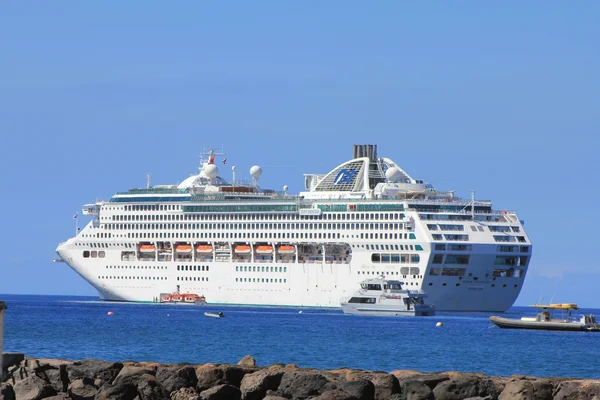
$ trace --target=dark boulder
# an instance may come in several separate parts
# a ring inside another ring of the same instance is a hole
[[[69,381],[72,381],[79,378],[101,379],[105,382],[112,383],[115,378],[123,367],[123,363],[114,363],[92,359],[85,359],[83,360],[74,362],[73,364],[66,367]]]
[[[405,377],[401,377],[398,375],[394,374],[398,379],[400,383],[404,380],[413,381],[419,381],[427,385],[432,390],[440,383],[449,380],[450,378],[447,374],[429,373],[418,373],[414,374]]]
[[[60,393],[54,396],[44,398],[44,400],[73,400],[65,393]]]
[[[0,383],[0,399],[5,400],[15,400],[15,393],[13,387],[10,383]]]
[[[116,400],[160,400],[169,398],[169,394],[156,379],[156,377],[150,374],[144,374],[142,375],[131,375],[115,381],[114,384],[105,384],[98,392],[96,396],[96,400],[103,400],[107,399]]]
[[[232,385],[226,384],[221,384],[200,392],[200,400],[240,400],[241,396],[240,390],[236,387]]]
[[[188,388],[190,387],[195,388],[198,382],[198,379],[196,375],[196,371],[194,367],[189,365],[184,366],[171,366],[159,367],[156,373],[156,378],[169,393],[176,391],[182,388]]]
[[[327,390],[334,389],[336,387],[330,387],[328,378],[316,371],[305,371],[292,369],[284,373],[278,388],[276,394],[287,398],[296,399],[305,399],[312,396],[316,396]]]
[[[139,377],[137,384],[137,389],[139,396],[141,400],[161,400],[169,398],[169,394],[166,390],[158,381],[154,375],[146,374]]]
[[[44,380],[35,375],[32,375],[16,383],[14,387],[13,387],[16,399],[21,400],[37,400],[56,395],[57,393],[55,389]]]
[[[399,382],[400,390],[400,398],[403,400],[434,400],[434,395],[432,390],[427,384],[422,381],[417,380],[407,379]]]
[[[243,378],[240,385],[240,389],[243,399],[248,400],[260,400],[264,398],[268,390],[276,391],[281,381],[284,371],[281,369],[266,368],[246,375]]]
[[[434,395],[436,400],[463,400],[472,397],[483,397],[490,396],[497,399],[503,388],[488,377],[480,374],[464,373],[455,374],[454,373],[449,379],[438,384],[433,390]]]
[[[94,385],[94,381],[90,378],[78,378],[70,383],[68,386],[67,392],[73,400],[93,400],[98,392],[98,388]]]
[[[391,398],[393,394],[397,394],[400,393],[400,388],[398,379],[394,375],[382,372],[369,372],[362,375],[362,378],[370,380],[373,384],[375,388],[375,400],[386,400]]]
[[[371,381],[363,379],[356,379],[347,381],[343,380],[338,383],[338,388],[352,395],[360,400],[373,400],[375,397],[375,387]]]
[[[316,397],[312,398],[315,400],[358,400],[358,398],[344,391],[336,389],[332,390],[329,390],[324,392],[320,395]]]

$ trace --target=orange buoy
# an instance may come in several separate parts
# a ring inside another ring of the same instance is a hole
[[[110,311],[106,314],[110,316],[114,314],[112,311]]]

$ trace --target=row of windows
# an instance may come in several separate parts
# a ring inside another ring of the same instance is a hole
[[[98,276],[98,279],[107,279],[111,280],[113,279],[134,280],[167,280],[167,277],[159,277],[137,276]]]
[[[412,276],[412,279],[422,278],[424,276],[420,275],[419,276],[420,270],[418,267],[410,267],[410,270],[407,270],[408,267],[403,267],[400,272],[396,271],[358,271],[358,275],[371,275],[382,276],[380,275],[388,276],[401,275],[403,279],[410,279]]]
[[[520,266],[526,266],[528,261],[528,256],[496,256],[495,263],[495,265]]]
[[[525,243],[526,241],[525,237],[523,236],[502,235],[495,235],[493,236],[496,242],[517,242]]]
[[[177,281],[207,281],[209,280],[208,277],[177,277]]]
[[[100,251],[92,250],[94,251],[84,250],[83,253],[83,258],[104,258],[105,256],[105,251]]]
[[[109,266],[104,266],[108,269],[156,269],[167,269],[167,267],[165,266],[113,266],[107,265]]]
[[[253,266],[236,266],[236,271],[243,272],[287,272],[287,267],[280,267],[282,266],[277,267]]]
[[[369,231],[378,230],[398,230],[402,228],[402,224],[394,223],[247,223],[201,223],[197,224],[193,223],[167,223],[131,224],[127,223],[123,224],[110,224],[103,224],[104,228],[110,230],[200,230],[248,230],[252,231],[269,230],[316,230],[320,231],[327,230],[331,231],[338,230],[365,230]]]
[[[198,266],[194,265],[177,265],[177,270],[180,271],[209,271],[209,266],[207,265]]]
[[[520,227],[518,226],[496,226],[490,225],[488,227],[491,232],[520,232]]]
[[[439,240],[454,241],[469,241],[469,235],[451,234],[443,234],[445,235],[437,234],[432,234],[432,238],[435,240]]]
[[[435,244],[434,248],[437,251],[472,251],[472,245],[468,244]]]
[[[442,283],[441,287],[442,286],[447,286],[447,283]],[[460,283],[456,283],[455,285],[456,287],[460,286]],[[427,285],[432,286],[433,286],[433,282],[431,282]],[[506,288],[507,286],[507,284],[503,284],[502,288],[503,287]],[[518,284],[514,284],[514,288],[517,288],[518,286]],[[491,284],[491,287],[495,287],[495,284]]]
[[[529,246],[514,246],[500,245],[498,246],[497,247],[497,251],[500,252],[515,252],[528,253],[529,251]]]
[[[282,214],[237,214],[233,213],[219,214],[140,214],[111,215],[111,221],[248,221],[259,220],[265,221],[309,219],[307,220],[335,220],[342,221],[346,220],[357,221],[380,220],[400,220],[404,218],[404,214],[394,213],[327,213],[316,215]],[[137,206],[127,206],[131,208]]]
[[[342,239],[341,233],[297,233],[293,232],[281,233],[280,232],[274,233],[239,233],[235,232],[231,233],[194,232],[174,233],[128,233],[127,237],[133,239],[226,239],[317,239]],[[387,240],[410,239],[417,239],[413,233],[407,234],[389,233],[374,233],[366,234],[360,233],[360,239],[383,239]],[[447,239],[450,240],[459,240],[457,239]]]
[[[428,229],[434,231],[438,230],[438,226],[441,231],[464,231],[464,227],[463,225],[459,225],[439,224],[427,224]]]
[[[470,263],[470,255],[452,254],[445,255],[441,254],[434,254],[433,257],[432,264],[455,264],[466,265]]]
[[[261,283],[287,283],[287,279],[283,278],[278,278],[280,279],[274,278],[236,278],[236,282],[240,282]]]
[[[410,254],[376,253],[371,254],[371,261],[374,263],[396,263],[407,264],[409,263],[414,264],[419,263],[421,257],[417,254]]]

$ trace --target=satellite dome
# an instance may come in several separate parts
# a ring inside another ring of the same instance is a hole
[[[259,179],[262,174],[262,169],[260,166],[256,165],[253,165],[250,170],[250,175],[255,179]]]
[[[288,185],[284,185],[283,188],[284,192],[287,192],[288,190]]]
[[[216,165],[212,164],[209,164],[205,166],[203,170],[207,178],[211,179],[215,179],[218,175],[218,168]]]
[[[232,166],[231,169],[233,171],[237,170],[236,169],[236,166]]]
[[[386,179],[391,182],[396,182],[400,180],[402,176],[402,174],[399,169],[395,167],[391,167],[386,171],[385,176],[386,174]]]

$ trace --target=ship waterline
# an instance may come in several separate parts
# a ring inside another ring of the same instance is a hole
[[[459,199],[451,192],[441,192],[409,175],[390,159],[377,157],[376,146],[354,146],[353,158],[323,175],[305,175],[305,191],[297,195],[260,189],[257,184],[263,170],[257,166],[252,167],[253,182],[246,184],[226,181],[218,175],[214,152],[210,152],[199,172],[178,185],[148,187],[115,194],[111,199],[84,206],[83,213],[93,218],[77,235],[58,246],[59,260],[64,261],[95,288],[103,300],[156,302],[161,293],[192,293],[205,296],[207,303],[278,306],[340,307],[341,300],[352,295],[360,281],[377,277],[401,280],[407,289],[423,291],[438,311],[504,311],[512,306],[520,292],[531,256],[531,244],[515,211],[494,211],[489,201]]]

